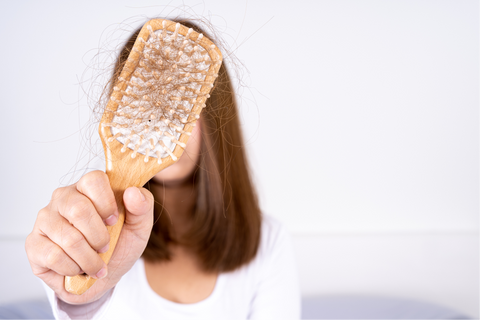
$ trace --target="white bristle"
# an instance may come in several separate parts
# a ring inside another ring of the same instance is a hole
[[[135,158],[138,150],[139,149],[139,145],[137,144],[134,149],[133,153],[131,154],[131,158]]]
[[[159,136],[163,135],[163,131],[162,131],[157,127],[154,128],[154,129],[157,133]]]
[[[169,126],[170,127],[174,129],[176,131],[182,134],[186,134],[187,136],[191,136],[191,132],[184,131],[181,127],[177,126],[172,123],[170,123]]]
[[[185,148],[186,146],[186,144],[181,142],[176,139],[175,138],[173,135],[167,132],[165,132],[165,136],[169,137],[172,142],[176,144],[182,146],[180,147]]]
[[[165,144],[161,139],[158,143],[159,143],[159,144],[164,150],[165,151],[170,155],[173,161],[179,160],[178,159],[172,152]]]
[[[185,112],[189,112],[190,110],[185,107],[181,105],[178,105],[177,107],[177,111],[178,110]]]
[[[170,122],[171,121],[162,116],[160,119],[162,121],[166,124],[168,125]]]
[[[158,164],[161,164],[162,163],[161,156],[161,155],[160,151],[156,151],[156,153],[158,160]]]
[[[145,152],[144,162],[148,162],[149,160],[149,154],[150,150],[148,147]]]
[[[184,49],[188,43],[188,41],[186,40],[184,40],[179,50],[179,51],[183,52],[181,53],[183,54]]]
[[[127,147],[130,142],[130,139],[126,139],[126,140],[121,150],[122,153],[126,151]]]
[[[181,123],[185,124],[189,122],[188,121],[186,118],[182,118],[179,114],[175,112],[175,113],[172,114],[174,118],[178,119]]]
[[[177,22],[173,36],[173,40],[175,41],[177,39],[178,31],[180,27],[180,24],[178,23]]]
[[[156,39],[157,37],[158,36],[154,33],[156,32],[151,32],[150,35],[152,39]]]
[[[108,142],[111,142],[121,136],[121,133],[119,132],[117,133],[113,136],[108,139]]]

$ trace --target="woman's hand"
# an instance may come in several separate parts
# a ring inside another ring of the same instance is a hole
[[[118,217],[117,205],[107,175],[101,171],[93,171],[82,177],[76,184],[55,190],[49,204],[39,212],[32,232],[26,239],[26,251],[34,274],[43,280],[64,301],[73,304],[80,304],[90,302],[98,299],[116,284],[142,254],[149,238],[153,223],[153,196],[147,189],[131,187],[126,190],[123,197],[126,211],[125,222],[113,255],[107,267],[98,254],[107,251],[110,237],[105,225],[114,225]],[[85,272],[92,277],[99,279],[87,292],[79,296],[68,293],[64,287],[64,276],[74,276]]]

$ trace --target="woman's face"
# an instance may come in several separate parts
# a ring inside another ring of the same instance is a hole
[[[194,128],[185,148],[184,152],[177,162],[163,170],[153,177],[154,180],[165,185],[172,185],[181,184],[191,177],[198,163],[201,146],[201,121],[199,120]]]

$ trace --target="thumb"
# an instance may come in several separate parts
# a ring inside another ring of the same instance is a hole
[[[124,203],[126,211],[125,220],[125,227],[136,233],[141,232],[145,232],[145,235],[148,239],[153,223],[153,216],[154,198],[150,191],[144,188],[129,187],[131,188],[126,189],[123,196]]]

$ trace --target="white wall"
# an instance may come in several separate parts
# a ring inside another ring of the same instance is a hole
[[[0,251],[12,258],[1,267],[12,274],[11,284],[0,290],[0,300],[13,299],[17,278],[27,279],[24,255],[10,254],[21,250],[23,239],[31,230],[38,210],[47,204],[53,189],[70,181],[75,170],[84,169],[89,153],[80,147],[95,145],[96,136],[79,130],[90,126],[88,101],[81,91],[90,88],[88,73],[83,77],[87,65],[110,32],[123,20],[134,29],[147,17],[177,15],[179,6],[189,14],[206,17],[217,27],[239,60],[246,67],[240,92],[243,122],[263,209],[283,221],[295,235],[304,294],[344,291],[409,295],[457,307],[478,316],[479,112],[479,9],[477,1],[300,1],[294,5],[289,1],[204,1],[170,1],[168,6],[157,1],[5,2],[0,3],[0,33],[5,45],[0,53],[3,151],[0,188],[4,205],[0,227]],[[390,274],[404,274],[402,284],[373,278],[367,284],[355,276],[374,270],[382,265]],[[348,262],[355,235],[365,238],[366,257],[356,257],[362,266],[360,271]],[[384,266],[374,255],[378,245],[387,245],[390,241],[397,247]],[[324,282],[315,270],[331,270],[333,279],[341,276],[337,268],[342,265],[349,280]],[[324,250],[346,253],[333,264],[319,258]],[[408,263],[420,255],[424,258],[422,266]]]

